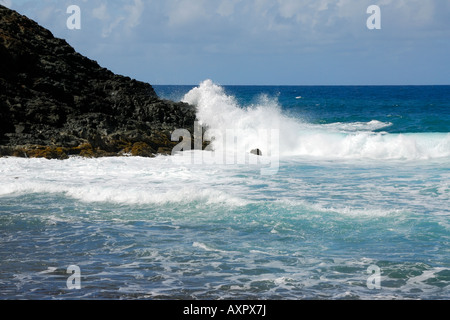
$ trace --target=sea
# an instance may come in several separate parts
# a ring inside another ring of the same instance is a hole
[[[160,155],[154,158],[125,157],[88,158],[72,157],[66,160],[31,159],[10,157],[0,158],[0,299],[61,300],[67,299],[108,300],[124,299],[173,300],[444,300],[450,299],[450,86],[229,86],[206,80],[193,86],[153,86],[160,98],[191,103],[197,108],[197,126],[175,130],[172,137],[179,142],[172,155]],[[194,136],[196,146],[186,142],[190,135]]]

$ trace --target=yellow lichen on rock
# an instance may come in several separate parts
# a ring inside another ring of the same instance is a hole
[[[147,143],[143,142],[138,142],[134,143],[131,150],[131,154],[134,156],[149,157],[153,157],[155,152]]]
[[[17,148],[12,155],[20,157],[38,158],[55,159],[68,159],[68,149],[66,148],[51,146],[31,146],[29,147],[25,147]]]

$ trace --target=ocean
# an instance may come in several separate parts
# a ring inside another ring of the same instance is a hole
[[[450,86],[223,86],[207,80],[194,86],[153,86],[160,97],[197,105],[199,123],[208,129],[197,134],[197,139],[211,142],[207,150],[188,150],[187,144],[172,156],[158,156],[154,158],[120,157],[90,159],[75,157],[63,160],[0,158],[0,299],[139,299],[170,300],[187,299],[210,300],[259,299],[282,300],[318,299],[450,299]],[[187,134],[185,128],[180,128],[177,138]],[[249,152],[260,149],[261,157]]]

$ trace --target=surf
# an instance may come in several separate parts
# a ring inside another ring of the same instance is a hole
[[[450,157],[450,133],[408,133],[396,134],[379,131],[393,124],[375,119],[367,122],[360,122],[316,124],[307,122],[299,117],[294,117],[286,114],[278,101],[277,97],[272,97],[262,94],[257,98],[257,102],[249,105],[240,105],[237,98],[226,93],[224,87],[217,85],[211,80],[205,80],[198,86],[186,93],[182,100],[197,107],[197,117],[201,125],[207,127],[209,131],[217,134],[207,137],[211,142],[210,150],[228,153],[232,153],[236,150],[244,150],[248,153],[257,148],[261,150],[263,154],[278,154],[282,157],[294,156],[333,159],[423,160]],[[278,143],[268,143],[267,138],[262,132],[272,132],[276,131],[280,134]],[[234,147],[230,148],[226,136],[226,132],[238,132]]]

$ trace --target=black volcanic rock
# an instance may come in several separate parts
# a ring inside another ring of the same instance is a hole
[[[185,103],[178,103],[159,99],[151,85],[114,74],[97,63],[79,54],[64,40],[55,38],[52,33],[26,17],[0,5],[0,155],[31,156],[54,158],[64,158],[71,154],[78,154],[86,156],[117,155],[125,153],[148,156],[158,153],[168,153],[177,142],[170,141],[171,132],[177,128],[192,128],[195,120],[195,108]]]

